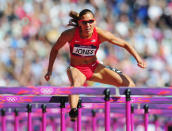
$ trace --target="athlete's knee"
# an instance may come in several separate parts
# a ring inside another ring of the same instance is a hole
[[[135,87],[135,84],[131,78],[126,75],[121,76],[123,77],[123,81],[122,86],[133,87]]]
[[[135,82],[134,84],[133,80],[129,79],[126,79],[128,80],[124,82],[123,85],[124,86],[131,87],[135,87]]]
[[[77,78],[73,78],[73,81],[72,86],[77,87],[84,86],[82,85],[86,82],[83,80],[79,78],[81,77],[75,77]]]
[[[83,86],[84,82],[85,84],[86,78],[77,68],[70,66],[67,68],[67,73],[69,78],[71,82],[71,86],[77,87],[82,86]]]

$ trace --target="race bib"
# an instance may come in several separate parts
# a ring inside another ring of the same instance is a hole
[[[73,52],[71,52],[75,55],[84,56],[94,56],[96,53],[96,46],[87,46],[75,45],[73,49]]]

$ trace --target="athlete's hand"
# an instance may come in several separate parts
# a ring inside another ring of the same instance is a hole
[[[51,74],[48,72],[44,77],[46,80],[47,81],[51,80],[50,79]]]
[[[146,68],[147,65],[146,64],[141,58],[140,60],[136,62],[139,63],[137,65],[142,68]]]

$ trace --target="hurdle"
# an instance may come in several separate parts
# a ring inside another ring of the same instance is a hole
[[[100,90],[98,90],[95,88],[85,88],[84,90],[80,88],[70,88],[72,87],[67,88],[47,87],[25,87],[21,88],[15,87],[1,87],[0,89],[0,93],[3,94],[12,94],[17,96],[1,96],[0,99],[0,103],[6,103],[11,102],[24,103],[24,102],[31,103],[41,103],[39,102],[46,103],[61,103],[61,130],[63,131],[65,130],[65,126],[64,109],[65,102],[69,102],[68,101],[67,97],[44,96],[38,96],[41,95],[64,95],[75,94],[94,95],[104,95],[104,97],[94,97],[86,98],[88,97],[81,98],[82,100],[83,101],[88,103],[93,102],[100,102],[104,103],[105,101],[105,130],[108,131],[110,130],[110,105],[110,92],[114,94],[115,94],[115,89],[113,88],[109,89],[105,88],[100,88]],[[31,126],[31,105],[27,105],[28,111],[28,125],[29,131],[33,130],[32,129]],[[79,113],[77,121],[77,130],[80,131],[81,131],[81,105],[79,108]],[[22,95],[31,95],[29,96],[20,96]]]
[[[46,120],[46,108],[49,107],[60,108],[61,114],[60,112],[61,120],[61,130],[64,131],[65,129],[65,105],[68,101],[68,96],[60,96],[63,95],[76,94],[80,94],[81,102],[80,107],[78,107],[80,111],[77,121],[77,130],[80,131],[81,129],[81,110],[85,111],[86,104],[84,108],[84,103],[98,103],[97,106],[92,107],[90,112],[94,109],[98,108],[98,106],[104,110],[105,124],[105,131],[110,131],[110,113],[115,111],[120,113],[124,113],[124,109],[125,109],[126,119],[126,131],[133,131],[134,126],[133,117],[134,113],[138,111],[137,110],[138,104],[142,110],[143,108],[142,114],[144,112],[145,117],[144,121],[145,125],[145,131],[147,131],[148,123],[149,122],[148,115],[152,113],[151,110],[154,109],[159,109],[162,111],[158,114],[165,116],[170,113],[171,106],[172,102],[172,98],[168,97],[172,95],[172,88],[148,88],[144,87],[134,88],[123,87],[119,88],[120,96],[116,96],[116,88],[107,88],[95,87],[97,88],[91,87],[87,88],[77,87],[73,88],[69,87],[35,87],[33,86],[29,87],[0,87],[0,94],[4,94],[0,96],[0,103],[2,123],[1,126],[2,131],[6,130],[5,129],[5,109],[10,107],[14,109],[16,108],[18,109],[16,112],[17,114],[20,110],[19,109],[21,107],[27,107],[28,117],[28,126],[31,131],[31,115],[29,117],[29,112],[31,113],[31,106],[27,105],[37,103],[42,110],[43,114],[42,115],[42,130],[45,130],[46,126],[45,122]],[[167,109],[167,110],[163,112],[163,109]],[[18,124],[16,122],[16,130]],[[94,131],[96,127],[94,124]],[[46,105],[42,105],[43,102]],[[101,105],[102,102],[105,105]],[[95,112],[95,113],[97,117],[97,112]],[[130,105],[133,104],[133,107]],[[84,96],[89,95],[91,96]],[[28,103],[26,104],[23,103]]]
[[[131,122],[130,118],[131,114],[131,94],[132,96],[135,95],[142,95],[142,96],[146,94],[146,95],[155,96],[167,96],[172,95],[172,89],[170,88],[162,88],[158,87],[154,88],[156,87],[152,88],[141,87],[137,88],[127,88],[129,89],[123,88],[118,89],[120,90],[120,94],[122,95],[126,95],[126,118],[127,116],[126,121],[126,130],[129,131],[131,130],[131,125],[130,121]],[[147,105],[143,108],[145,108],[145,131],[147,131],[148,121],[148,105]],[[155,103],[164,104],[162,101],[162,99],[161,101],[158,101]],[[142,103],[150,103],[145,101],[143,97]],[[154,103],[156,100],[153,101],[153,97],[152,100]],[[134,100],[132,100],[132,103],[134,103]],[[167,102],[170,103],[170,100]],[[149,101],[148,99],[147,101]]]

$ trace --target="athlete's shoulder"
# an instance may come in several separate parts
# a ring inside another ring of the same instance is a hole
[[[68,40],[66,41],[71,41],[73,39],[75,32],[76,28],[70,28],[72,29],[68,29],[61,33],[61,36],[62,38]]]
[[[102,29],[101,28],[96,26],[95,28],[98,33],[102,31]]]
[[[70,28],[72,29],[68,29],[63,32],[62,33],[63,36],[68,36],[68,37],[72,35],[74,35],[76,28]]]
[[[96,31],[98,35],[100,41],[103,42],[104,41],[104,37],[106,37],[108,33],[107,31],[102,29],[98,27],[96,27]]]

